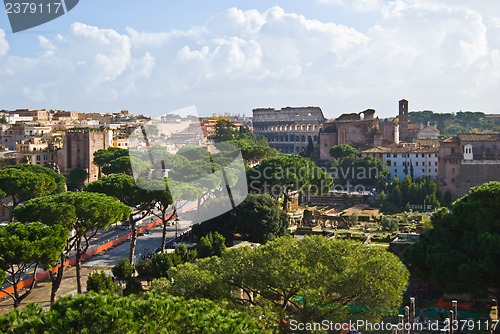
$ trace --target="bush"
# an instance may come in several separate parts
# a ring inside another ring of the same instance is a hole
[[[102,271],[100,272],[95,271],[89,274],[87,282],[87,290],[88,292],[92,291],[103,294],[110,293],[120,293],[121,289],[117,286],[115,284],[112,278]]]
[[[399,226],[398,221],[395,219],[384,216],[381,221],[381,225],[384,230],[389,231],[397,231]]]
[[[112,268],[112,272],[115,277],[120,280],[125,281],[130,279],[134,270],[133,266],[127,258],[123,258]]]

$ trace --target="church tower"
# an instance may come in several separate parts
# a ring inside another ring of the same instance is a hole
[[[399,121],[399,140],[403,142],[407,141],[409,136],[408,125],[409,118],[408,117],[408,101],[404,99],[403,99],[399,101],[399,113],[398,117]]]

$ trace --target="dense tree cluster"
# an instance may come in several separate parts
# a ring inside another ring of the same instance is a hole
[[[30,200],[23,205],[17,207],[14,211],[16,218],[22,222],[28,222],[39,221],[46,225],[50,226],[59,225],[65,227],[68,231],[72,231],[72,235],[66,242],[65,250],[60,255],[61,262],[64,264],[69,257],[69,253],[72,248],[76,249],[77,291],[82,292],[81,277],[80,273],[81,267],[81,259],[89,247],[91,239],[96,235],[99,230],[107,229],[110,225],[127,218],[130,212],[130,208],[112,197],[102,194],[86,192],[66,192],[60,194],[42,197]],[[58,271],[59,273],[57,279],[53,280],[53,292],[52,301],[55,297],[55,293],[58,289],[64,268],[64,266],[59,266]]]
[[[60,175],[52,169],[44,166],[27,164],[17,164],[0,169],[0,197],[7,197],[12,201],[12,205],[7,207],[10,211],[10,221],[12,221],[14,209],[21,203],[31,199],[52,194],[59,193],[65,191],[66,184],[64,176]]]
[[[409,117],[412,122],[417,124],[419,123],[425,125],[429,123],[436,125],[441,134],[446,136],[451,135],[455,135],[460,133],[479,132],[500,132],[500,127],[494,123],[487,120],[484,113],[481,112],[461,111],[454,114],[450,113],[436,113],[427,110],[425,111],[421,111],[409,112]]]
[[[396,312],[402,300],[402,294],[407,287],[408,271],[395,255],[377,247],[371,247],[352,241],[335,240],[322,237],[306,237],[302,240],[287,237],[283,237],[256,248],[246,247],[228,250],[219,257],[206,258],[174,267],[168,272],[173,282],[168,288],[170,293],[188,298],[208,298],[220,302],[230,302],[236,305],[250,306],[265,309],[267,316],[283,317],[287,315],[305,321],[325,319],[344,321],[348,315],[345,306],[352,304],[367,306],[367,316],[376,317]]]
[[[14,289],[13,293],[6,292],[8,296],[12,298],[14,303],[14,307],[18,307],[21,302],[29,295],[35,284],[35,280],[21,292],[17,285],[22,281],[24,276],[28,274],[34,275],[39,268],[48,269],[52,268],[56,263],[65,245],[69,234],[67,229],[59,225],[49,226],[36,222],[27,224],[17,223],[11,223],[4,227],[0,227],[0,278],[6,279],[8,283],[12,285]]]
[[[267,194],[254,194],[250,193],[244,201],[231,211],[202,223],[193,227],[193,233],[199,236],[203,236],[213,232],[217,232],[223,235],[228,241],[232,241],[235,233],[239,234],[241,239],[259,243],[263,243],[288,234],[289,219],[288,215],[281,209],[273,198]]]
[[[389,172],[385,163],[377,159],[370,156],[362,158],[360,152],[350,145],[345,144],[335,145],[330,148],[330,154],[334,159],[331,166],[330,173],[334,179],[335,184],[337,184],[350,187],[345,190],[352,190],[356,188],[356,186],[371,187],[375,187],[379,186],[387,179]]]
[[[419,211],[427,210],[427,206],[433,209],[440,207],[441,194],[438,189],[436,182],[431,179],[426,177],[413,180],[408,174],[402,182],[397,177],[387,186],[385,190],[381,192],[379,198],[375,204],[380,206],[383,212],[390,213],[400,212],[403,210],[409,211],[411,204],[417,207]]]
[[[267,193],[275,198],[283,198],[283,208],[286,209],[291,193],[296,192],[307,195],[326,195],[333,185],[333,180],[330,174],[317,166],[309,159],[304,157],[286,154],[279,155],[265,159],[258,165],[250,169],[247,174],[249,185],[249,190],[258,193]]]
[[[44,311],[36,304],[32,304],[24,311],[13,311],[0,317],[0,332],[12,334],[37,333],[61,333],[72,334],[82,333],[105,334],[142,333],[167,333],[171,334],[200,333],[226,334],[251,333],[270,333],[263,323],[243,312],[226,307],[209,300],[187,300],[180,297],[159,294],[147,293],[134,297],[121,297],[117,295],[89,293],[90,294],[63,297],[51,306],[50,310]]]
[[[467,292],[479,295],[485,295],[490,288],[500,298],[500,253],[498,249],[500,242],[500,182],[489,182],[480,186],[472,188],[466,196],[453,203],[450,210],[442,209],[432,216],[432,229],[425,231],[421,236],[418,242],[409,247],[402,255],[412,274],[429,281],[435,286],[446,292]]]
[[[140,262],[136,265],[136,269],[140,278],[149,281],[160,278],[169,278],[168,272],[171,268],[183,263],[194,261],[197,256],[197,250],[189,250],[185,245],[181,244],[176,246],[174,252],[168,253],[167,252],[157,253],[146,259]],[[115,275],[115,277],[120,278],[119,276]],[[222,240],[223,245],[224,240]],[[115,269],[113,269],[114,274]]]

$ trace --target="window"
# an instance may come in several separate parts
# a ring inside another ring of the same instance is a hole
[[[390,153],[387,153],[386,156],[387,157],[389,158],[391,155]]]
[[[399,173],[398,172],[396,168],[395,170],[395,174]]]
[[[397,158],[397,154],[393,154],[393,158]]]
[[[439,154],[435,153],[435,157],[438,157],[438,155]]]
[[[451,154],[454,154],[455,153],[455,149],[453,148],[451,148]]]
[[[437,160],[435,163],[435,166],[439,165],[438,164]]]
[[[435,173],[439,172],[437,171],[439,170],[435,169]]]
[[[422,173],[425,173],[425,168],[423,168],[422,171]]]
[[[452,180],[452,183],[455,183],[455,178],[452,178],[451,182]]]
[[[452,172],[454,173],[455,172],[455,168],[452,168]]]
[[[419,162],[418,164],[418,160],[416,163],[416,166],[418,166]]]
[[[391,161],[389,160],[386,162],[388,166],[391,166]]]
[[[431,169],[429,167],[428,172],[431,173]]]
[[[431,157],[431,154],[429,152],[428,157]]]
[[[41,161],[41,156],[39,155],[36,156],[36,161]]]

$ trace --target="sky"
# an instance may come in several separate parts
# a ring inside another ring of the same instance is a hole
[[[123,109],[153,117],[194,105],[200,115],[228,113],[251,115],[254,108],[280,108],[288,106],[319,106],[328,119],[372,108],[380,118],[396,116],[400,99],[408,99],[410,111],[429,110],[436,112],[480,111],[490,114],[500,114],[500,0],[294,0],[272,1],[188,0],[178,1],[152,0],[81,0],[74,9],[55,20],[22,32],[12,33],[5,11],[0,11],[0,109],[35,108],[60,109],[84,112],[117,112]]]

